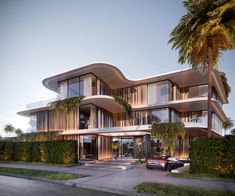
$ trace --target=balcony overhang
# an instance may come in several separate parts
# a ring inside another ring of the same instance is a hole
[[[148,105],[140,107],[136,107],[132,108],[135,110],[152,109],[170,108],[175,109],[180,112],[196,111],[200,111],[207,110],[208,108],[207,101],[207,97],[199,97],[197,98],[192,98],[180,100],[171,101],[160,104],[154,105]],[[212,111],[216,113],[222,121],[225,121],[227,118],[223,110],[218,102],[214,99],[212,99]]]
[[[116,102],[115,101],[113,97],[105,95],[96,95],[94,96],[90,96],[86,97],[82,100],[81,105],[92,104],[102,108],[110,112],[111,113],[118,113],[125,112],[124,108],[119,104]]]
[[[125,112],[124,108],[119,104],[116,102],[112,96],[102,95],[96,95],[94,96],[90,96],[86,97],[82,100],[80,105],[82,106],[83,105],[92,104],[96,106],[100,107],[106,110],[111,113],[118,113]],[[17,114],[27,117],[36,115],[37,112],[48,110],[49,108],[50,103],[47,103],[45,102],[44,106],[36,108],[26,110],[18,112]]]
[[[38,108],[25,110],[18,112],[16,113],[19,115],[27,117],[34,116],[36,116],[36,113],[39,112],[44,111],[49,109],[49,108],[47,105],[46,107],[42,107]]]
[[[139,135],[144,135],[149,134],[150,125],[141,125],[137,126],[130,126],[120,127],[102,128],[85,129],[77,130],[67,130],[62,132],[61,135],[69,135],[78,134],[82,135],[93,134],[99,135],[114,136],[121,136],[134,135],[132,136]]]

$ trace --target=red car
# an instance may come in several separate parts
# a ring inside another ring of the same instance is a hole
[[[158,168],[156,169],[161,169],[165,170],[170,171],[179,167],[185,166],[183,162],[178,160],[174,157],[157,157],[159,158],[154,158],[148,159],[146,163],[146,167],[149,169],[153,169]]]

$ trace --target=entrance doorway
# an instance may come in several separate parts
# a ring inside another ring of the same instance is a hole
[[[134,156],[134,138],[132,137],[113,137],[113,142],[119,143],[118,144],[118,148],[116,152],[114,153],[117,153],[117,157],[122,158],[133,158]]]
[[[80,159],[97,159],[97,136],[95,135],[81,135],[79,140],[80,142]]]

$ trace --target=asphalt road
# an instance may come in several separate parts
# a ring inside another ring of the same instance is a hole
[[[119,194],[115,194],[111,193],[88,189],[81,188],[68,186],[57,184],[39,181],[17,178],[13,177],[3,176],[0,175],[0,195],[3,196],[33,196],[48,196],[46,195],[54,196],[52,195],[59,196],[65,195],[70,196],[80,196],[78,195],[85,196],[120,196]]]

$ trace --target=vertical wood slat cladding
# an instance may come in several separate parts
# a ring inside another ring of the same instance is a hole
[[[37,130],[38,132],[47,131],[48,129],[48,111],[39,111],[41,112],[37,112],[36,116],[37,120],[36,123],[37,121]]]
[[[106,136],[98,136],[98,160],[104,160],[102,159],[112,158],[112,150],[111,146],[112,142],[112,137]]]
[[[67,130],[74,130],[79,129],[79,108],[77,108],[73,111],[69,113],[71,114],[67,114],[62,110],[57,110],[57,109],[42,111],[37,113],[37,130],[40,131],[48,131],[48,127],[50,131]],[[49,126],[48,124],[49,122]]]

